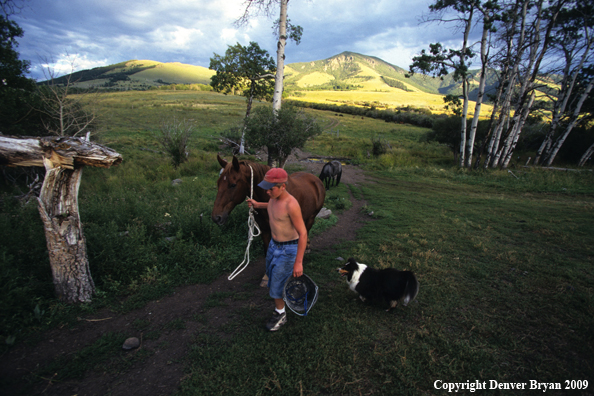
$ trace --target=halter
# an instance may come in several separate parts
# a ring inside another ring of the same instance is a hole
[[[228,280],[232,280],[248,266],[250,260],[249,255],[249,251],[251,243],[254,237],[261,235],[261,231],[255,220],[253,213],[255,212],[253,206],[249,208],[248,225],[248,242],[246,250],[244,255],[244,259],[228,278]],[[250,193],[250,199],[253,199],[253,169],[250,164],[249,166],[251,172]],[[258,233],[254,233],[254,229],[256,229]]]

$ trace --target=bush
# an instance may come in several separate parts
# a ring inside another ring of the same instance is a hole
[[[180,121],[178,121],[175,117],[171,120],[165,120],[161,122],[160,130],[156,135],[158,142],[163,148],[167,154],[171,156],[172,163],[176,169],[183,162],[187,161],[188,155],[188,144],[192,136],[195,127],[185,119]]]
[[[250,146],[254,148],[266,146],[268,150],[268,164],[271,165],[274,160],[279,160],[279,167],[283,167],[287,158],[294,149],[303,147],[309,138],[316,136],[321,134],[321,128],[314,118],[308,116],[303,112],[290,105],[286,104],[275,113],[271,106],[265,106],[257,107],[247,122],[245,137]]]
[[[372,152],[374,157],[377,157],[383,154],[387,153],[388,149],[391,148],[389,142],[385,139],[381,138],[381,136],[379,136],[371,139],[372,145]]]

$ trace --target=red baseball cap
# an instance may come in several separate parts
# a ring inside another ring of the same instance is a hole
[[[268,190],[272,188],[276,185],[280,183],[287,182],[288,178],[288,174],[284,169],[280,168],[271,168],[266,174],[263,181],[258,184],[258,186],[266,190]]]

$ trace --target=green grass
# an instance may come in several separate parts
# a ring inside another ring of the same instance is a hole
[[[222,307],[233,311],[235,320],[225,326],[225,338],[212,331],[196,334],[185,361],[187,374],[180,390],[181,395],[210,394],[446,394],[433,388],[434,381],[561,382],[573,379],[592,380],[594,293],[593,247],[594,177],[591,172],[562,172],[516,168],[506,171],[473,171],[457,169],[447,148],[422,142],[426,129],[307,109],[329,128],[304,148],[315,155],[347,158],[367,171],[368,182],[355,186],[342,184],[328,192],[325,205],[336,213],[328,220],[315,222],[313,236],[336,224],[337,215],[351,207],[350,196],[368,201],[364,213],[374,212],[353,242],[341,243],[331,251],[317,251],[306,256],[306,271],[320,287],[320,299],[308,317],[289,316],[289,324],[274,335],[262,331],[267,313],[258,308],[236,309],[252,290],[243,289],[234,294],[214,293],[193,320],[208,326],[207,309]],[[42,225],[34,202],[24,206],[10,198],[15,193],[5,187],[0,204],[0,333],[4,351],[19,343],[36,344],[45,330],[71,326],[79,315],[107,307],[116,312],[129,312],[172,292],[176,286],[211,281],[233,270],[233,263],[241,262],[245,247],[247,207],[237,206],[226,226],[218,228],[210,219],[219,169],[216,159],[219,133],[239,124],[245,111],[245,99],[206,92],[147,91],[105,94],[102,104],[103,132],[95,138],[123,154],[123,163],[110,169],[85,168],[78,197],[92,274],[99,291],[91,304],[70,307],[55,300]],[[381,304],[363,304],[336,273],[338,255],[378,267],[410,269],[417,273],[421,285],[418,301],[387,314]],[[60,380],[80,378],[86,371],[108,369],[118,358],[123,334],[109,334],[70,357],[40,368],[36,375],[50,378],[56,367],[73,367],[68,376],[62,369]],[[154,133],[161,119],[174,116],[193,120],[198,127],[190,146],[190,159],[176,170],[159,150]],[[374,138],[386,139],[392,148],[379,157],[367,156]],[[184,320],[173,320],[164,329],[184,329]],[[260,243],[252,243],[252,257],[264,255]],[[130,323],[138,331],[150,330],[146,321]],[[124,371],[131,365],[126,361],[114,369]],[[155,329],[149,337],[158,340],[161,329]],[[172,179],[183,179],[182,185],[171,186]]]
[[[594,232],[592,196],[577,196],[532,192],[528,198],[525,193],[493,191],[490,187],[459,182],[437,183],[431,178],[421,177],[408,181],[386,174],[371,179],[375,182],[360,189],[376,218],[360,230],[356,243],[341,244],[337,254],[320,253],[307,257],[307,271],[321,286],[319,302],[307,318],[289,315],[289,323],[278,334],[267,334],[263,329],[259,312],[246,313],[240,327],[246,329],[231,340],[210,338],[198,340],[189,356],[192,376],[184,384],[181,394],[263,394],[273,391],[277,394],[434,394],[434,380],[455,382],[496,380],[500,382],[561,382],[570,378],[592,379],[592,316],[594,308],[591,236]],[[359,261],[377,266],[415,270],[421,285],[417,302],[387,314],[380,304],[365,304],[357,300],[334,271],[336,255],[356,257]]]

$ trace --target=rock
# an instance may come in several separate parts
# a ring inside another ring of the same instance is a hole
[[[332,211],[331,210],[326,208],[322,208],[316,217],[319,218],[324,219],[328,219],[332,213]]]
[[[344,261],[344,258],[340,257],[337,257],[336,260],[340,261]]]
[[[138,348],[140,345],[140,341],[139,339],[135,337],[131,337],[131,338],[126,339],[124,343],[122,348],[125,350],[129,350]]]
[[[172,185],[175,186],[183,183],[183,180],[181,179],[176,179],[172,181]]]

